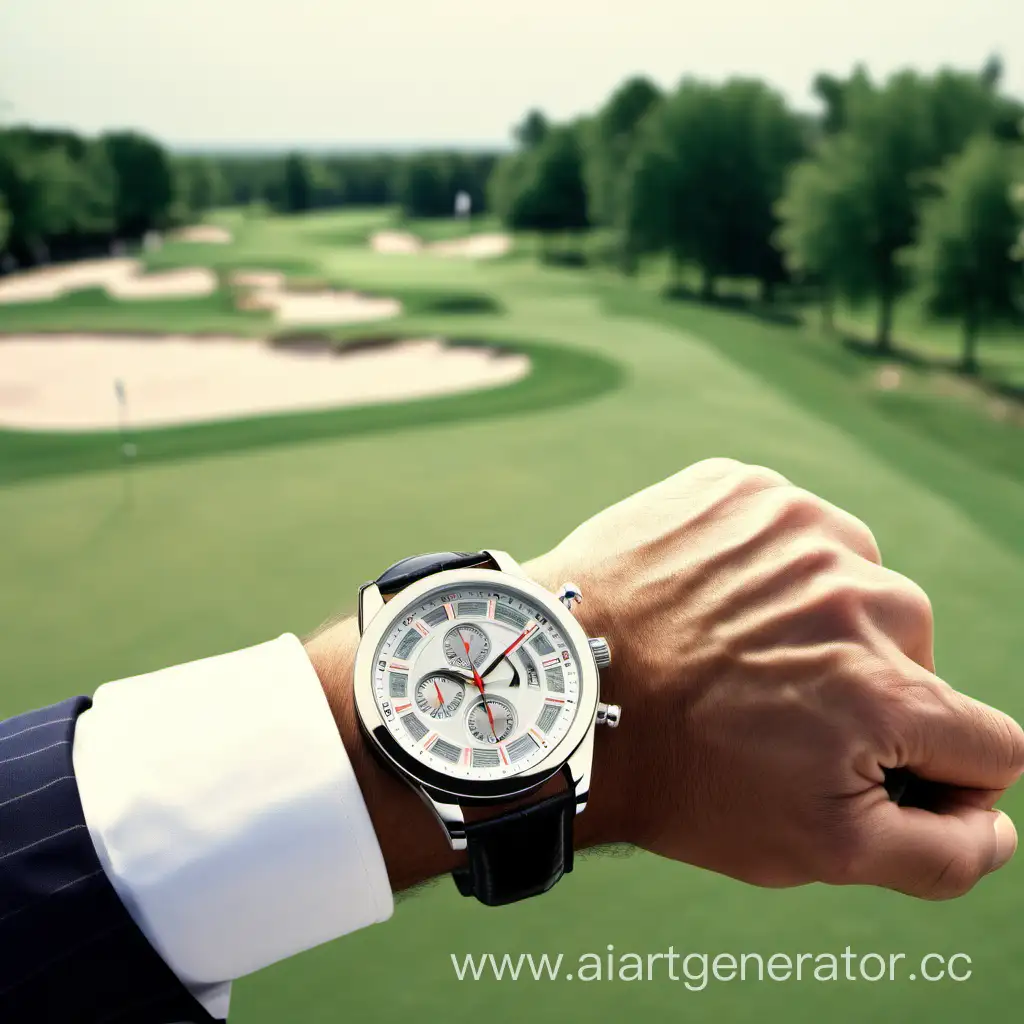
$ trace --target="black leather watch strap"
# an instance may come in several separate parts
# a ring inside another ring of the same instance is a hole
[[[518,808],[491,819],[466,825],[467,864],[452,873],[460,893],[466,896],[474,896],[486,905],[496,906],[515,902],[545,892],[573,868],[573,824],[576,811],[575,792],[569,789],[534,804]],[[410,557],[394,564],[375,581],[385,602],[419,579],[444,571],[463,568],[499,568],[487,552],[441,552]]]
[[[468,864],[452,873],[461,895],[474,896],[486,905],[495,906],[511,903],[546,892],[566,873],[573,869],[573,823],[576,811],[575,794],[571,789],[531,805],[515,809],[496,818],[466,826]]]
[[[486,552],[440,552],[409,557],[391,565],[375,582],[386,601],[416,581],[439,572],[463,568],[498,568],[492,558]]]

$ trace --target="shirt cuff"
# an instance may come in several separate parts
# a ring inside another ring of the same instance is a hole
[[[228,981],[388,917],[394,901],[381,852],[358,785],[318,679],[298,638],[289,634],[256,647],[106,684],[95,693],[92,707],[78,718],[72,755],[85,818],[103,868],[138,927],[169,966],[214,1016],[227,1017]]]

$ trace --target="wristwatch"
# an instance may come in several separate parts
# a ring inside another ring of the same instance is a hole
[[[414,787],[433,811],[454,850],[466,850],[466,863],[452,873],[459,891],[490,906],[510,903],[548,891],[573,865],[573,821],[586,807],[590,788],[595,725],[617,726],[622,709],[600,702],[599,670],[610,663],[611,653],[605,638],[588,638],[571,610],[583,598],[577,586],[567,582],[556,596],[538,584],[504,551],[490,550],[473,553],[447,552],[410,557],[391,566],[376,580],[361,586],[359,596],[360,641],[353,670],[356,714],[371,745],[387,765]],[[540,798],[535,791],[560,773],[565,784],[562,790]],[[464,809],[486,807],[496,813],[467,823]],[[501,806],[518,797],[513,809]]]

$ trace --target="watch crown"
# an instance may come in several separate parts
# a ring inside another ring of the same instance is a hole
[[[597,707],[596,718],[596,724],[601,725],[606,725],[610,728],[616,728],[619,724],[621,717],[621,706],[614,704],[599,703]]]
[[[588,643],[596,664],[599,669],[609,666],[611,662],[611,651],[608,641],[602,637],[589,638]]]
[[[557,597],[567,610],[572,611],[573,605],[581,602],[583,596],[579,587],[575,583],[567,582],[560,587]]]

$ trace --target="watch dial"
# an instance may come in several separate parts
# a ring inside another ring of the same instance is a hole
[[[393,620],[375,654],[372,689],[387,729],[402,748],[431,769],[456,778],[486,780],[521,774],[543,759],[569,730],[578,708],[581,673],[574,646],[538,602],[511,588],[490,588],[472,584],[433,591]]]

